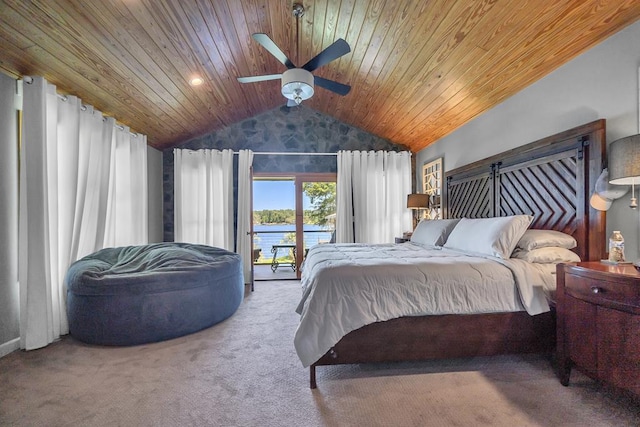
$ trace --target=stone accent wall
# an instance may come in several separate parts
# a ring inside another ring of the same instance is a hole
[[[339,121],[305,106],[301,106],[292,108],[282,106],[234,124],[215,132],[193,139],[181,144],[176,148],[199,149],[231,149],[235,151],[242,149],[249,149],[258,152],[336,153],[340,150],[366,150],[407,151],[407,147],[396,144]],[[308,173],[337,172],[336,156],[312,156],[254,155],[253,167],[254,173]],[[174,219],[174,207],[173,190],[174,168],[173,149],[163,151],[164,233],[164,241],[173,241]],[[237,198],[237,182],[234,182],[234,198]],[[237,170],[237,156],[234,156],[234,170]],[[234,180],[238,179],[235,171]]]

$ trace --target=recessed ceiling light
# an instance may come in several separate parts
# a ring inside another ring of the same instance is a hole
[[[193,86],[198,86],[204,83],[204,80],[200,77],[194,77],[188,82]]]

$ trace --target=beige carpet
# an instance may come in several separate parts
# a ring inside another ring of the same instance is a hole
[[[225,322],[195,334],[161,343],[125,348],[108,348],[84,345],[68,337],[44,349],[30,352],[14,352],[0,360],[0,426],[371,426],[627,426],[640,424],[640,407],[629,399],[612,394],[580,374],[574,374],[570,387],[562,387],[554,375],[549,361],[541,356],[512,356],[431,362],[318,368],[318,389],[312,392],[308,385],[308,370],[302,368],[293,348],[292,341],[298,318],[294,311],[300,291],[298,281],[258,282],[255,292],[247,295],[238,312]]]

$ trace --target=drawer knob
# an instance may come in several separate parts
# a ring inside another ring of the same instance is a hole
[[[597,294],[601,292],[601,289],[595,286],[591,287],[591,290],[593,294]]]

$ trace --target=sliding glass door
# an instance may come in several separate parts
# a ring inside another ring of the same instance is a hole
[[[301,265],[308,250],[314,245],[328,243],[335,240],[336,203],[336,174],[301,174],[296,177],[296,199],[297,205],[296,214],[297,246],[297,266]],[[297,268],[297,277],[300,278],[301,268]]]
[[[255,280],[271,280],[294,279],[300,277],[300,267],[308,249],[314,245],[332,242],[335,228],[335,207],[336,193],[335,174],[290,174],[286,175],[266,174],[255,174],[253,184],[253,231]]]
[[[291,176],[254,176],[253,185],[253,214],[254,276],[255,280],[280,280],[296,278],[296,199],[295,178]]]

